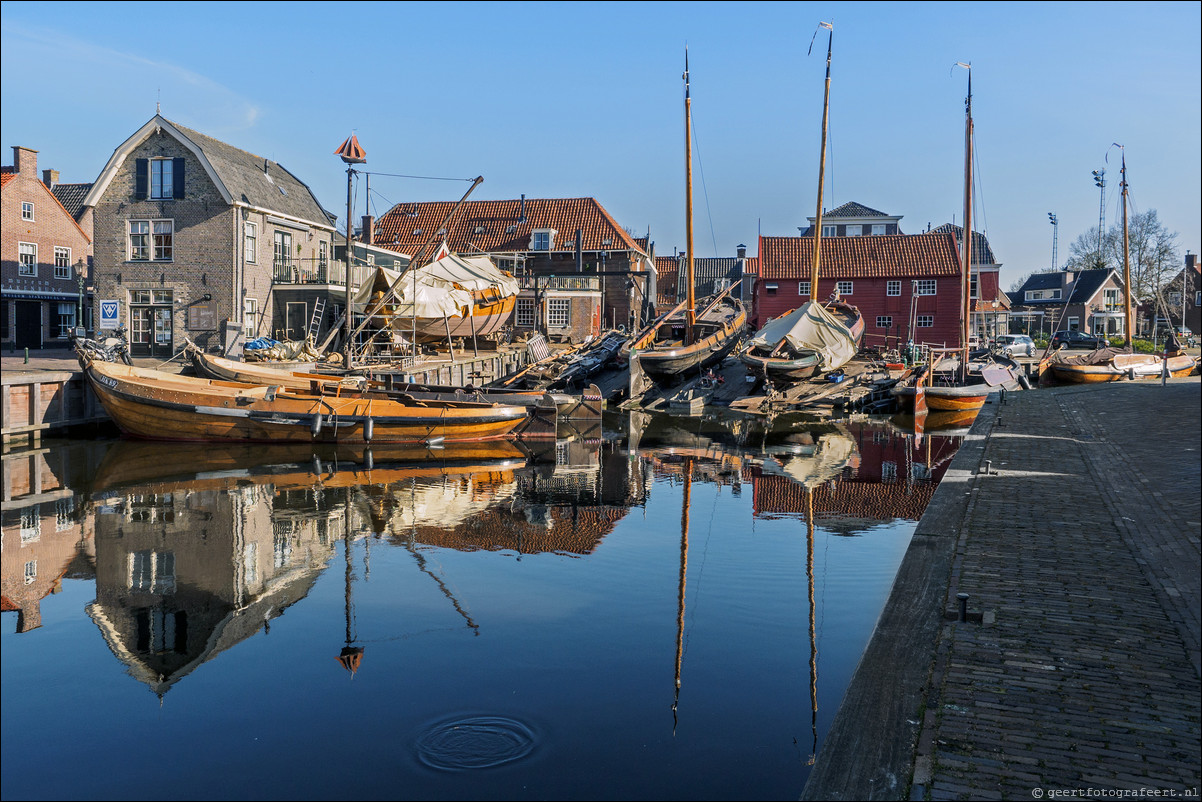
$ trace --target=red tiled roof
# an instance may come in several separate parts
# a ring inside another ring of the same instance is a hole
[[[911,235],[884,235],[849,237],[827,237],[821,239],[820,278],[859,278],[960,275],[960,264],[955,237],[950,234],[915,234]],[[813,237],[763,237],[760,241],[760,271],[762,279],[809,279],[812,269]]]
[[[627,232],[623,230],[594,198],[568,199],[524,199],[525,222],[521,221],[523,200],[475,201],[465,202],[444,234],[449,248],[456,253],[490,252],[518,252],[528,250],[532,230],[553,229],[557,232],[553,245],[553,252],[572,252],[575,247],[575,231],[582,231],[582,249],[586,251],[621,250],[642,251]],[[373,242],[378,247],[414,254],[429,238],[443,227],[443,222],[456,204],[452,201],[397,204],[375,223]]]
[[[3,171],[5,172],[0,173],[0,188],[8,184],[11,180],[15,178],[16,173],[8,170]]]

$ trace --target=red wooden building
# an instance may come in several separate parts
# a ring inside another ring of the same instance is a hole
[[[947,347],[959,346],[961,337],[960,313],[962,272],[956,237],[950,233],[821,238],[819,285],[814,297],[825,301],[837,288],[843,300],[859,308],[865,320],[863,346],[893,347],[908,340]],[[814,237],[760,237],[759,244],[760,277],[755,289],[752,314],[755,328],[809,300]],[[996,297],[996,273],[992,275],[993,287],[981,286],[987,297]],[[989,279],[983,273],[979,278],[983,286]]]

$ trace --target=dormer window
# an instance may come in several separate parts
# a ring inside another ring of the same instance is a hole
[[[532,232],[531,239],[530,250],[539,251],[551,251],[554,247],[554,238],[557,232],[555,229],[537,229]]]
[[[446,235],[446,228],[441,228],[443,229],[439,229],[436,235],[441,237]]]
[[[846,236],[862,236],[862,225],[854,225],[850,224],[846,226]]]
[[[474,233],[478,235],[484,233],[485,229],[483,226],[476,226],[474,230]]]
[[[517,226],[515,225],[510,225],[506,227],[505,233],[510,234],[515,233]]]
[[[414,230],[412,235],[416,237],[417,236],[421,236],[423,232],[422,228],[418,228]]]
[[[612,245],[612,240],[608,238],[602,241],[602,245],[605,247],[608,247]]]

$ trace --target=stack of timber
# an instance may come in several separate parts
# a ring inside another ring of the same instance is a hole
[[[755,392],[737,399],[729,405],[732,409],[753,414],[774,414],[784,411],[809,411],[819,414],[830,414],[846,412],[883,412],[894,403],[890,391],[900,380],[903,372],[877,361],[854,359],[837,370],[778,388],[770,382],[757,383]]]

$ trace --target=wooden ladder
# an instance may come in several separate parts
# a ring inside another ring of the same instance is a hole
[[[319,297],[314,300],[314,307],[313,314],[306,332],[306,337],[315,342],[324,315],[325,301],[323,298]]]

